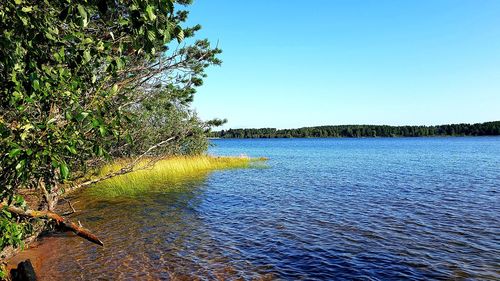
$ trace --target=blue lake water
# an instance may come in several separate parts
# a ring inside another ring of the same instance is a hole
[[[266,167],[215,172],[200,180],[189,181],[174,189],[145,195],[139,200],[108,201],[88,198],[84,213],[74,216],[104,239],[107,247],[100,248],[70,236],[56,237],[46,244],[57,253],[44,258],[43,266],[46,279],[59,279],[76,272],[82,280],[107,279],[219,280],[250,279],[281,280],[500,280],[500,137],[475,137],[471,138],[385,138],[363,139],[282,139],[214,140],[209,153],[217,155],[244,155],[269,158]]]

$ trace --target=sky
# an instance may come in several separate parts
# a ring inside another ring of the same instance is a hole
[[[194,108],[203,119],[228,118],[228,123],[222,128],[295,128],[307,126],[353,124],[424,125],[458,123],[471,123],[500,120],[500,0],[325,0],[309,1],[287,0],[195,0],[189,8],[190,14],[189,24],[200,23],[203,27],[197,38],[207,38],[222,49],[222,66],[209,68],[207,77],[195,97]]]

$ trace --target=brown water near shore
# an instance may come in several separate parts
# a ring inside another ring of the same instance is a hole
[[[46,235],[9,261],[9,269],[16,267],[19,262],[30,259],[40,280],[200,280],[273,280],[273,273],[266,272],[266,268],[260,268],[228,258],[218,245],[217,239],[206,233],[203,223],[192,209],[201,202],[199,198],[203,193],[203,185],[206,177],[198,177],[171,184],[168,188],[154,190],[139,197],[133,196],[119,198],[105,199],[88,190],[81,190],[69,198],[78,212],[68,217],[71,221],[78,221],[91,230],[105,243],[104,247],[97,246],[69,232]],[[59,204],[60,212],[65,212],[68,204],[63,201]]]
[[[85,255],[75,256],[67,257],[66,253],[71,250],[72,245],[80,240],[77,235],[69,234],[55,234],[41,238],[27,249],[14,257],[10,260],[7,266],[9,271],[14,268],[16,268],[19,263],[28,259],[31,261],[39,280],[90,280],[89,276],[103,269],[108,272],[107,277],[97,278],[105,280],[112,276],[111,280],[157,280],[161,279],[174,280],[205,280],[196,275],[205,276],[211,276],[213,280],[247,280],[242,277],[235,268],[230,265],[224,265],[223,260],[215,261],[213,270],[209,272],[201,270],[196,272],[187,273],[177,272],[176,266],[180,268],[185,266],[178,264],[172,264],[155,273],[156,270],[152,268],[150,264],[137,265],[137,261],[134,256],[141,253],[125,253],[121,259],[113,261],[113,256],[103,260],[98,264],[91,267],[86,266],[86,259]],[[58,264],[61,262],[61,255],[66,257],[74,260],[64,262],[73,264],[72,269],[60,271]],[[252,280],[272,280],[274,279],[272,274],[266,274]],[[162,277],[159,276],[160,272]]]
[[[70,237],[77,237],[76,235],[69,233],[62,234],[58,234],[53,236],[43,237],[38,239],[27,248],[16,255],[10,259],[7,263],[7,267],[8,271],[17,267],[19,263],[29,259],[33,266],[38,277],[43,280],[49,278],[42,273],[46,272],[43,270],[46,263],[50,262],[50,258],[57,255],[56,247],[52,246],[56,243],[60,243],[57,241],[59,238]]]
[[[77,254],[74,247],[76,243],[84,247],[90,247],[95,254],[109,252],[110,249],[95,247],[71,233],[54,233],[39,239],[28,248],[9,260],[7,267],[9,271],[14,268],[21,262],[30,259],[39,280],[90,280],[89,275],[105,280],[177,280],[205,280],[199,276],[211,276],[210,280],[245,280],[235,268],[221,258],[213,260],[212,269],[208,270],[199,268],[195,271],[189,272],[180,272],[181,268],[189,268],[180,260],[172,261],[162,269],[157,268],[150,263],[139,264],[147,258],[141,257],[145,253],[135,252],[131,248],[131,252],[121,251],[122,257],[101,255],[98,261],[92,261],[93,265],[88,267],[88,252],[84,251],[76,255],[67,255],[72,252]],[[273,274],[264,274],[251,279],[255,280],[273,280]],[[63,256],[64,259],[63,271],[60,265]],[[99,277],[101,271],[108,273]],[[65,268],[70,264],[72,268]]]

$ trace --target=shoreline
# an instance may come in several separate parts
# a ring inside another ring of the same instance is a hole
[[[257,158],[252,158],[245,156],[222,156],[205,155],[199,156],[168,157],[160,160],[146,170],[138,170],[96,183],[89,187],[69,188],[63,193],[58,195],[55,199],[55,211],[61,211],[62,204],[59,200],[63,199],[77,191],[87,188],[101,189],[99,194],[105,198],[110,198],[124,196],[128,196],[127,192],[132,192],[138,190],[141,192],[141,188],[152,188],[152,182],[164,180],[167,178],[174,180],[196,176],[197,173],[202,173],[220,170],[236,168],[248,168],[252,162],[266,161],[268,159],[263,157]],[[50,228],[51,221],[45,220],[40,220],[35,224],[33,224],[34,232],[23,240],[24,248],[8,246],[0,251],[1,262],[9,275],[11,270],[17,267],[17,264],[27,259],[31,260],[36,273],[41,267],[43,259],[37,258],[37,250],[44,242],[44,237],[55,237],[49,239],[58,239],[57,235],[61,234],[80,239],[78,236],[70,231],[59,232],[53,232]],[[123,166],[126,160],[121,159],[101,168],[101,173],[108,173]],[[141,180],[142,186],[137,186],[137,180]],[[36,205],[32,201],[30,205]],[[146,181],[144,177],[148,177]]]
[[[372,141],[350,140],[348,146],[331,139],[321,146],[300,147],[301,140],[295,140],[296,146],[284,141],[244,141],[240,147],[236,141],[220,141],[211,153],[222,154],[243,151],[250,155],[267,154],[273,159],[268,168],[218,172],[202,179],[179,185],[172,191],[154,190],[139,197],[102,200],[85,191],[69,197],[77,210],[86,210],[71,216],[98,232],[107,233],[106,248],[91,246],[87,242],[65,234],[57,234],[43,239],[22,255],[31,258],[42,280],[63,280],[67,276],[94,279],[101,277],[111,280],[124,276],[139,279],[148,275],[151,279],[180,274],[187,280],[203,278],[222,271],[226,265],[235,267],[227,276],[248,276],[274,272],[276,278],[290,279],[294,277],[330,279],[336,275],[351,278],[365,274],[371,278],[397,278],[404,274],[410,278],[451,279],[466,275],[473,279],[486,279],[494,275],[495,263],[490,259],[495,249],[477,248],[475,243],[492,243],[491,231],[477,232],[485,225],[490,225],[494,220],[491,195],[495,190],[495,166],[498,159],[499,139],[479,138],[471,141],[450,139],[415,141],[399,139],[393,147],[391,140],[378,140],[374,150],[359,149]],[[449,227],[458,225],[462,234],[474,235],[475,241],[462,243],[460,234]],[[419,222],[406,228],[409,219]],[[406,257],[411,263],[397,263]],[[468,263],[473,257],[482,263]],[[421,267],[422,264],[435,264],[435,267]],[[350,267],[337,267],[338,262]],[[479,175],[485,180],[475,181]],[[434,248],[436,255],[428,255]],[[462,156],[470,160],[461,162]],[[358,265],[351,261],[364,261]],[[331,263],[323,262],[334,257]],[[68,207],[62,200],[60,206]],[[482,151],[474,155],[470,151]],[[43,250],[53,248],[52,253]],[[296,245],[311,245],[302,248]],[[457,180],[449,185],[452,178]]]

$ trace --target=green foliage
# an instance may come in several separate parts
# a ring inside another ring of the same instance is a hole
[[[97,163],[104,158],[117,157],[139,153],[138,146],[130,145],[140,135],[143,128],[135,123],[144,124],[140,110],[145,107],[141,103],[161,98],[178,107],[176,111],[169,111],[170,117],[179,114],[178,120],[165,123],[174,126],[180,123],[194,124],[194,132],[203,127],[200,120],[190,121],[192,117],[186,112],[195,92],[195,87],[201,85],[205,68],[221,62],[215,57],[221,50],[210,47],[208,40],[198,40],[184,46],[174,46],[184,39],[192,37],[201,26],[183,28],[181,24],[187,19],[187,11],[175,11],[180,5],[188,5],[191,1],[157,0],[89,0],[69,1],[8,0],[0,2],[0,141],[0,199],[12,197],[19,187],[36,188],[42,181],[50,192],[55,190],[58,183],[77,178],[89,163]],[[192,133],[185,133],[175,137],[182,139],[197,135]]]
[[[0,264],[0,280],[6,280],[8,276],[7,270],[6,270],[5,266]]]
[[[213,120],[204,122],[198,118],[195,112],[191,111],[187,105],[179,102],[175,95],[162,94],[161,91],[154,92],[154,99],[149,98],[143,101],[135,110],[135,119],[133,123],[134,127],[131,131],[131,137],[135,140],[130,147],[127,147],[127,151],[133,154],[137,154],[147,150],[151,146],[170,137],[176,137],[167,144],[155,150],[156,155],[199,155],[206,151],[209,143],[205,133],[212,127],[220,125],[223,121]]]
[[[25,220],[21,220],[13,216],[10,212],[4,208],[0,210],[0,250],[6,246],[11,245],[15,247],[23,247],[23,241],[24,237],[32,231],[32,227],[30,223]],[[13,197],[13,204],[18,207],[26,208],[26,203],[21,196],[17,195]]]
[[[284,129],[278,130],[274,128],[248,129],[229,129],[211,133],[211,137],[230,138],[299,138],[332,137],[408,137],[431,136],[473,136],[500,135],[500,121],[490,122],[472,124],[457,124],[434,126],[402,126],[358,125],[325,126],[311,127],[307,127],[296,129]]]
[[[12,214],[6,210],[2,210],[2,212],[0,215],[0,249],[3,249],[7,245],[12,245],[15,247],[22,246],[22,240],[24,233],[24,227],[16,222],[12,221]]]

